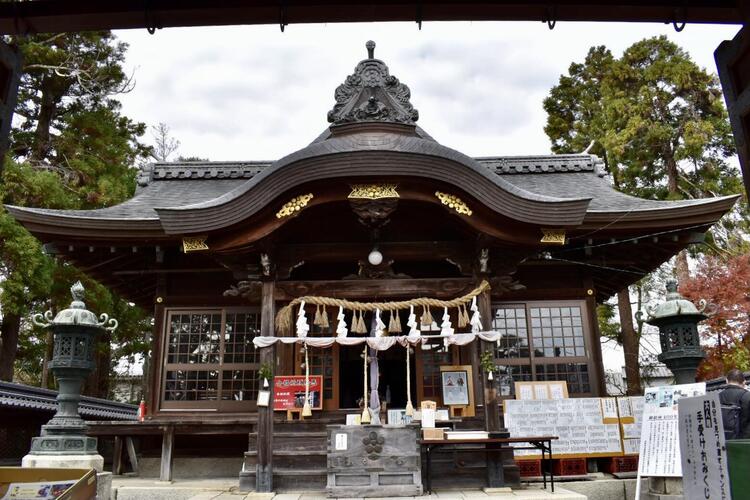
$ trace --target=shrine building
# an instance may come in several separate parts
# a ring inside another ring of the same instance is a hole
[[[590,154],[472,157],[438,143],[420,125],[409,91],[374,54],[374,44],[368,43],[369,54],[335,91],[326,129],[306,147],[275,161],[153,163],[140,172],[135,196],[120,205],[94,210],[57,210],[8,206],[7,210],[51,251],[154,315],[146,422],[92,424],[93,436],[142,436],[139,451],[141,474],[154,462],[162,479],[194,474],[190,458],[216,456],[220,467],[204,467],[201,475],[240,476],[240,483],[253,488],[262,469],[276,488],[326,486],[325,439],[320,436],[324,424],[344,424],[347,414],[361,413],[366,374],[360,337],[411,337],[412,353],[408,362],[404,344],[377,351],[376,389],[385,407],[400,408],[431,400],[444,407],[440,366],[470,366],[472,409],[463,413],[461,427],[485,429],[498,410],[498,400],[486,401],[484,387],[494,383],[499,399],[515,397],[515,381],[565,381],[570,397],[593,397],[606,395],[596,305],[649,273],[688,245],[701,242],[707,230],[732,208],[737,196],[664,202],[642,199],[617,192],[605,175],[601,159]],[[319,375],[323,387],[308,419],[287,422],[287,412],[258,407],[259,392],[264,388],[258,372],[264,363],[276,376]],[[497,368],[492,382],[483,374],[481,358],[488,351]],[[302,448],[290,445],[301,433],[308,444]],[[302,297],[312,297],[300,312]],[[424,116],[420,123],[440,118]]]

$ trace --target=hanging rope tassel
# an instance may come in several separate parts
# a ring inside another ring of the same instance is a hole
[[[400,317],[399,319],[398,311],[391,311],[390,314],[389,329],[388,327],[389,333],[401,333],[402,329],[401,328]]]
[[[322,318],[321,319],[320,305],[317,305],[313,323],[314,326],[321,326]]]
[[[327,313],[327,309],[324,305],[322,308],[321,320],[320,327],[323,329],[328,329],[330,325],[329,326],[329,321]]]
[[[364,408],[361,417],[361,424],[367,424],[371,422],[369,410],[368,397],[368,354],[367,352],[368,348],[366,344],[363,351],[364,367]]]
[[[304,417],[308,417],[312,416],[311,407],[309,401],[309,388],[310,372],[309,367],[308,348],[306,344],[304,348],[305,356],[305,401],[303,406],[302,415]]]
[[[421,324],[428,329],[431,329],[433,321],[434,321],[432,316],[430,310],[429,306],[423,306],[423,313],[421,319]]]
[[[463,313],[463,307],[462,305],[457,308],[457,327],[460,329],[464,328],[468,325],[465,324]]]
[[[405,412],[406,415],[411,417],[414,413],[414,408],[412,404],[411,398],[410,379],[410,347],[407,343],[406,348],[406,380],[407,400]]]

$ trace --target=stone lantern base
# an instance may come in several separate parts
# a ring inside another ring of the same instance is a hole
[[[91,454],[83,455],[79,454],[71,455],[36,455],[31,453],[23,457],[22,462],[22,467],[29,468],[55,468],[94,469],[98,472],[102,472],[104,463],[103,457],[98,454]]]

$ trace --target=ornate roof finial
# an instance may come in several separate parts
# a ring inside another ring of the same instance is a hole
[[[73,301],[71,305],[72,308],[84,308],[83,300],[85,292],[85,290],[81,282],[77,281],[71,286],[70,291],[73,298]]]
[[[412,106],[410,102],[410,89],[389,73],[388,67],[380,60],[374,58],[375,42],[369,41],[365,44],[368,51],[368,58],[360,62],[355,69],[353,74],[348,76],[343,84],[338,87],[335,92],[336,105],[328,114],[328,121],[335,126],[349,123],[364,122],[386,122],[410,125],[414,125],[418,118],[418,112]]]

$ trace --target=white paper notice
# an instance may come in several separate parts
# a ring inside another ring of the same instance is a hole
[[[534,395],[532,387],[528,385],[519,385],[519,392],[516,399],[523,400],[534,400]]]
[[[604,398],[601,400],[602,406],[602,412],[603,418],[608,419],[618,419],[617,406],[615,398]]]
[[[641,435],[639,465],[639,474],[646,477],[652,476],[663,477],[677,477],[682,476],[678,426],[678,402],[681,398],[705,395],[705,383],[647,388],[645,392],[644,408]]]
[[[511,437],[524,437],[546,435],[559,436],[553,445],[553,456],[598,454],[599,456],[616,455],[622,452],[619,423],[603,424],[602,411],[599,398],[573,398],[554,400],[506,400],[504,418]],[[532,450],[516,450],[514,453],[520,456],[538,456],[539,452]]]
[[[534,391],[535,399],[540,400],[544,400],[549,399],[547,385],[534,385]]]
[[[630,397],[617,398],[619,415],[620,419],[625,418],[633,417],[633,414],[630,402]]]
[[[435,426],[436,414],[436,410],[430,409],[421,409],[421,424],[423,428],[434,428]]]
[[[348,435],[343,433],[336,433],[335,436],[335,450],[339,451],[343,451],[347,450],[348,445],[348,441],[347,439]]]
[[[563,384],[550,384],[549,387],[550,395],[550,399],[556,400],[565,398],[564,388]]]
[[[730,492],[724,432],[721,414],[721,406],[718,393],[715,392],[704,396],[681,399],[678,406],[681,461],[683,476],[684,500],[727,500],[731,498]],[[735,492],[735,496],[739,499],[739,492]]]

